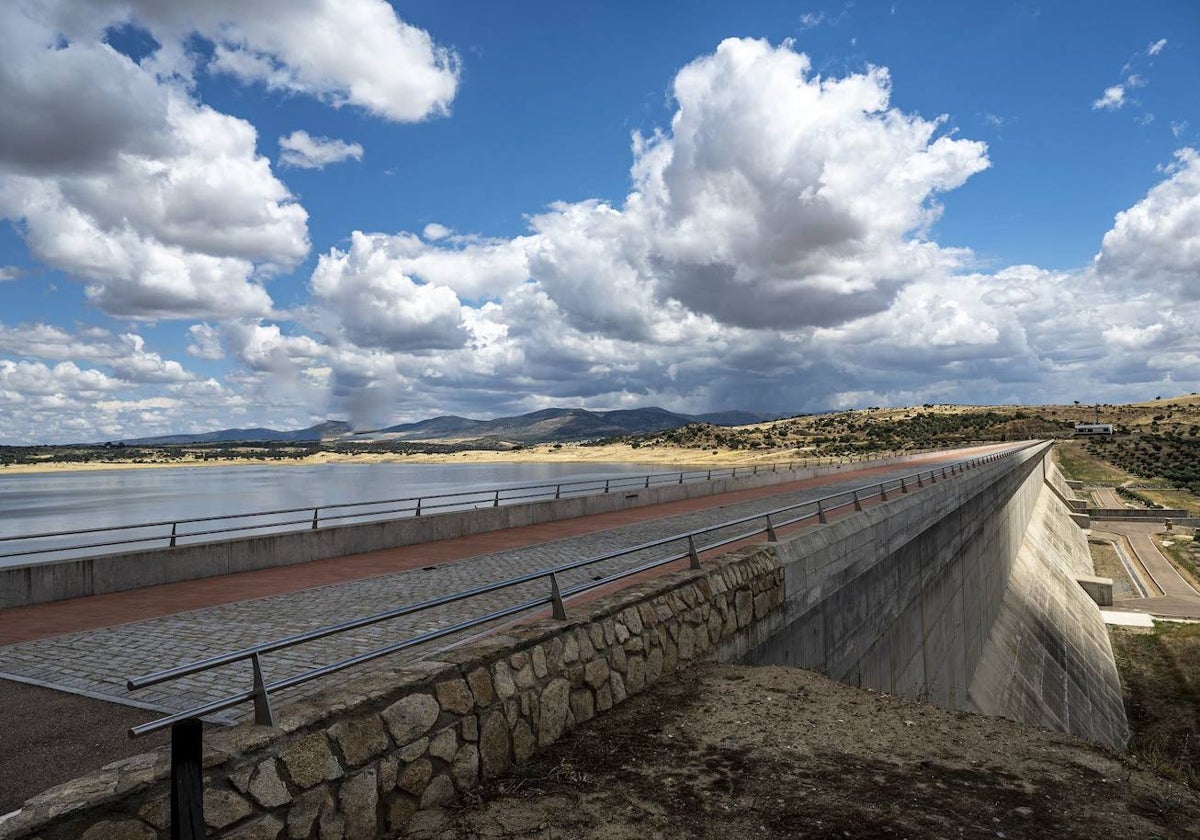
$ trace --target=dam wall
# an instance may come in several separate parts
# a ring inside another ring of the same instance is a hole
[[[1075,579],[1094,575],[1085,536],[1058,495],[1067,489],[1048,459],[1048,443],[969,473],[957,480],[879,506],[783,542],[773,548],[785,572],[785,607],[754,626],[748,646],[729,655],[747,664],[791,665],[819,669],[837,680],[870,689],[924,699],[948,708],[979,711],[1064,731],[1121,749],[1128,736],[1119,680],[1104,622],[1096,605]]]
[[[576,728],[694,661],[706,659],[812,667],[848,683],[1056,728],[1114,747],[1124,746],[1126,727],[1116,670],[1098,609],[1074,579],[1092,572],[1083,535],[1047,482],[1046,446],[1041,445],[876,503],[827,524],[807,526],[777,542],[747,547],[703,562],[702,567],[644,580],[593,602],[567,605],[567,620],[540,619],[438,654],[438,661],[376,667],[298,702],[280,706],[276,727],[246,725],[210,730],[205,734],[204,791],[206,830],[212,839],[402,836],[425,809],[444,807],[489,779],[501,776]],[[164,840],[169,837],[169,752],[164,749],[119,762],[36,796],[0,821],[0,840],[133,838]]]
[[[834,465],[775,471],[747,468],[743,475],[676,484],[660,484],[645,488],[623,488],[612,492],[338,526],[119,553],[91,557],[0,567],[0,609],[74,598],[221,575],[296,564],[634,508],[768,486],[840,473],[844,465]],[[928,452],[861,462],[873,467],[901,464],[928,457]]]

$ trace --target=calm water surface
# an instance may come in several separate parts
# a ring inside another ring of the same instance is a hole
[[[4,537],[199,517],[219,516],[286,508],[308,508],[347,502],[363,502],[469,491],[476,494],[456,500],[461,508],[491,503],[485,492],[499,487],[596,479],[664,472],[664,466],[632,463],[550,464],[516,463],[482,464],[379,464],[280,465],[113,470],[0,476],[0,536]],[[0,558],[0,566],[122,550],[119,545],[78,551]],[[65,539],[39,540],[36,547],[116,540],[123,535],[96,534]],[[0,542],[0,555],[33,548],[36,543],[21,540]],[[123,536],[157,536],[169,534],[169,526],[125,532]],[[181,527],[179,531],[239,524],[229,520]],[[276,522],[310,514],[274,517]],[[159,547],[165,543],[157,540],[140,547]]]

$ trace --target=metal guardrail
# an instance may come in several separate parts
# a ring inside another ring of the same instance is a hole
[[[57,540],[88,535],[128,533],[120,539],[43,546],[1,553],[0,560],[122,546],[175,547],[183,541],[260,531],[282,532],[319,529],[322,525],[341,524],[350,520],[377,521],[381,518],[417,517],[438,511],[584,496],[725,478],[843,463],[859,463],[883,459],[900,454],[922,454],[939,449],[921,449],[853,457],[804,459],[728,468],[679,471],[501,487],[381,500],[342,503],[177,519],[30,534],[0,536],[0,545],[17,541]],[[186,530],[186,526],[217,522],[245,522],[223,527]],[[268,521],[253,521],[272,517],[291,516],[303,513],[303,518]],[[143,529],[156,529],[156,533],[148,535],[131,533]]]
[[[252,662],[253,686],[248,690],[130,728],[129,737],[137,737],[253,701],[256,723],[271,725],[274,721],[270,695],[369,661],[524,612],[548,606],[556,619],[566,620],[564,600],[624,578],[687,558],[692,568],[700,568],[697,554],[765,533],[769,541],[776,541],[776,529],[812,519],[824,525],[830,512],[850,506],[861,511],[864,499],[888,500],[890,492],[905,494],[941,479],[1002,459],[1036,444],[1025,444],[1002,452],[976,457],[786,506],[537,571],[219,655],[127,680],[127,689],[136,690],[244,660]],[[545,595],[417,635],[383,647],[272,682],[266,682],[261,661],[262,655],[348,631],[546,578],[550,589]],[[563,590],[558,583],[558,574],[649,549],[686,542],[686,550],[670,551],[666,556]],[[750,529],[697,547],[696,538],[722,529],[759,522]]]

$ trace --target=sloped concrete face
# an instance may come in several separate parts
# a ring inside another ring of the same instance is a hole
[[[1129,734],[1108,633],[1097,605],[1076,579],[1094,574],[1084,536],[1054,496],[1043,492],[1038,496],[1033,516],[1003,592],[1000,612],[992,626],[969,690],[969,709],[1074,733],[1093,741],[1123,748]]]
[[[766,550],[776,552],[785,570],[786,606],[758,624],[732,657],[748,664],[780,664],[814,668],[848,684],[925,699],[947,708],[975,710],[1059,729],[1105,744],[1122,747],[1128,735],[1116,670],[1100,611],[1074,580],[1076,575],[1092,573],[1086,542],[1049,480],[1048,444],[803,533]]]

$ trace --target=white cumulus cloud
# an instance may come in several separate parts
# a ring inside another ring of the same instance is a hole
[[[309,169],[321,169],[328,165],[351,159],[361,161],[363,156],[363,147],[359,144],[323,137],[312,137],[304,130],[298,130],[279,138],[279,145],[281,149],[280,163],[287,166]]]
[[[1118,84],[1106,88],[1102,96],[1092,102],[1092,106],[1093,110],[1118,110],[1126,104],[1126,92],[1123,85]]]

